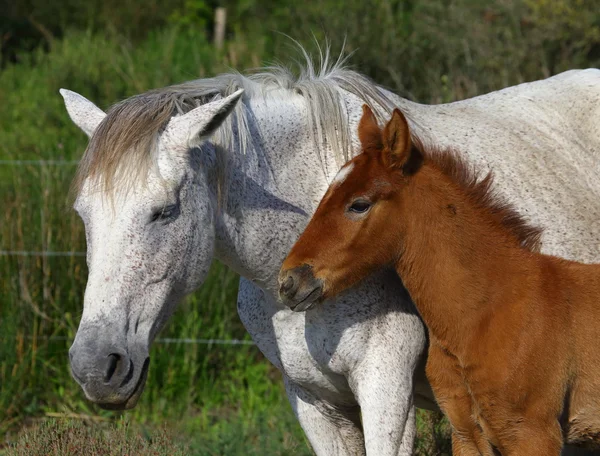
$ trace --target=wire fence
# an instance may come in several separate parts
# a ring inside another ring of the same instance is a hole
[[[191,338],[157,338],[153,343],[164,344],[168,344],[207,345],[233,345],[252,346],[256,345],[253,340],[237,339],[213,339]],[[62,336],[26,336],[25,339],[33,339],[47,341],[73,341],[73,338]]]
[[[0,256],[28,256],[39,257],[37,256],[46,257],[83,257],[87,254],[85,252],[69,251],[40,251],[4,250],[0,250]]]
[[[36,251],[14,250],[0,250],[0,256],[38,257],[84,257],[87,253],[78,251]],[[25,160],[11,159],[13,160],[2,159],[0,161],[0,165],[15,166],[37,166],[41,167],[46,166],[73,166],[78,164],[79,160],[63,160],[65,159],[47,160],[42,159],[36,160]]]
[[[158,338],[153,342],[160,344],[221,345],[234,345],[252,346],[256,345],[252,340],[234,339],[207,339],[185,338]],[[29,257],[85,257],[86,253],[78,251],[39,251],[17,250],[0,250],[0,257],[4,256]],[[80,161],[72,160],[4,160],[0,160],[0,165],[17,166],[63,166],[76,165]],[[54,341],[68,341],[73,339],[62,336],[50,336],[48,337],[36,337],[37,340]],[[29,335],[28,339],[34,338]]]
[[[58,160],[0,160],[0,165],[27,166],[25,165],[42,166],[58,166],[75,165],[80,162],[76,160],[64,160],[60,159]]]

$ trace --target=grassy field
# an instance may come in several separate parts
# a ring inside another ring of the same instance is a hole
[[[63,87],[80,92],[104,108],[117,100],[156,87],[235,69],[251,68],[273,61],[293,62],[288,39],[269,30],[284,31],[312,46],[309,31],[323,40],[325,28],[338,45],[346,34],[348,48],[357,51],[351,60],[355,67],[404,96],[423,102],[451,101],[520,82],[540,78],[566,69],[600,65],[600,12],[590,0],[529,0],[383,1],[370,4],[354,0],[342,3],[331,1],[298,7],[288,2],[273,2],[269,15],[251,0],[232,13],[232,30],[223,49],[217,52],[204,31],[202,2],[172,2],[178,9],[165,21],[142,33],[136,28],[136,39],[93,27],[66,28],[51,41],[0,66],[0,203],[0,336],[0,454],[77,454],[77,448],[86,449],[86,454],[283,454],[311,454],[286,399],[279,374],[252,345],[155,343],[151,353],[152,361],[146,389],[136,410],[123,413],[106,412],[88,403],[68,372],[67,351],[78,325],[87,272],[83,256],[9,255],[5,252],[84,252],[85,242],[81,222],[70,208],[68,190],[75,163],[47,163],[38,160],[77,161],[86,146],[86,137],[70,122],[57,89]],[[236,313],[237,277],[220,264],[214,264],[206,284],[182,303],[161,337],[170,338],[250,340]],[[436,416],[420,412],[418,455],[448,455],[447,426]],[[130,12],[136,12],[135,0],[122,0]],[[110,11],[104,11],[106,24],[110,22]]]

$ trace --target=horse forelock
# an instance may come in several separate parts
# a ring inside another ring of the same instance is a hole
[[[145,183],[149,169],[157,166],[157,149],[159,137],[171,118],[175,115],[185,114],[196,107],[220,97],[226,96],[236,90],[234,85],[229,91],[225,88],[219,92],[215,89],[193,91],[184,84],[151,91],[128,98],[112,106],[92,136],[80,163],[72,187],[73,195],[79,195],[86,180],[99,185],[102,193],[111,197],[117,192],[127,192],[132,186]]]
[[[253,138],[250,129],[248,112],[244,104],[255,98],[278,91],[284,96],[302,96],[308,106],[308,129],[314,142],[321,164],[325,163],[325,155],[330,150],[339,166],[348,161],[352,136],[342,92],[349,92],[368,104],[378,106],[378,112],[390,113],[394,106],[393,101],[373,82],[366,77],[345,67],[344,59],[331,60],[328,48],[320,56],[319,66],[315,66],[312,59],[304,49],[300,49],[306,60],[297,77],[289,68],[281,66],[266,67],[261,71],[245,75],[235,72],[223,74],[213,78],[194,80],[136,95],[120,102],[111,107],[91,138],[79,166],[72,187],[74,197],[81,192],[84,182],[89,181],[100,185],[101,192],[112,197],[116,191],[125,192],[133,186],[145,183],[148,171],[156,164],[158,138],[172,116],[185,113],[210,101],[227,96],[241,88],[245,89],[245,100],[239,103],[232,114],[215,133],[211,139],[218,146],[221,154],[245,153],[252,145]],[[218,174],[219,186],[225,189],[227,170],[223,165]],[[220,157],[220,164],[228,163],[230,157]]]

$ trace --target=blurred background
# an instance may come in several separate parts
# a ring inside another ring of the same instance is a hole
[[[346,52],[354,51],[349,64],[404,97],[424,103],[451,102],[575,68],[600,66],[600,9],[596,0],[321,0],[317,2],[281,0],[0,0],[0,454],[133,454],[266,455],[311,454],[287,401],[279,374],[252,344],[236,314],[237,277],[220,264],[214,264],[208,282],[196,293],[184,301],[153,349],[148,384],[137,409],[123,413],[105,412],[87,402],[69,373],[67,352],[79,321],[86,278],[85,241],[81,222],[69,206],[67,191],[77,162],[87,144],[86,137],[70,121],[57,90],[62,87],[79,92],[104,109],[120,99],[161,86],[235,69],[240,70],[277,62],[292,66],[299,56],[283,33],[296,39],[312,51],[328,37],[335,55],[346,38]],[[448,454],[447,428],[439,416],[420,412],[418,455]]]

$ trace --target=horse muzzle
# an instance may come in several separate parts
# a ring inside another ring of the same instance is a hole
[[[80,329],[69,353],[72,376],[82,388],[87,398],[101,407],[106,409],[117,410],[131,409],[136,405],[143,391],[148,374],[149,362],[148,349],[141,346],[128,347],[114,340],[109,343],[103,343],[96,330],[86,331]]]

